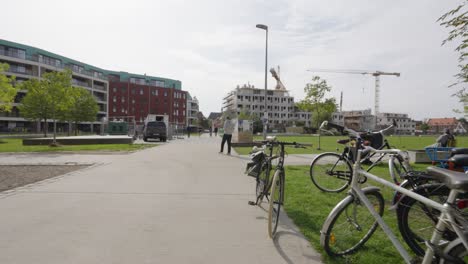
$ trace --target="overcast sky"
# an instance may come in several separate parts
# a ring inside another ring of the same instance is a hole
[[[264,88],[264,67],[265,31],[255,28],[256,23],[269,25],[269,67],[280,65],[283,83],[297,101],[303,98],[303,88],[313,75],[306,69],[340,69],[400,72],[402,77],[382,76],[380,112],[408,113],[415,119],[460,116],[451,110],[462,106],[452,95],[455,91],[446,87],[454,81],[453,75],[457,73],[457,56],[454,44],[440,46],[449,31],[435,22],[441,15],[459,4],[459,0],[397,0],[389,1],[361,0],[357,1],[337,0],[205,0],[192,1],[182,0],[135,0],[131,1],[113,0],[82,0],[78,1],[56,0],[16,0],[2,2],[2,26],[0,38],[37,47],[102,68],[163,77],[181,80],[183,88],[199,99],[201,109],[206,116],[211,112],[220,111],[223,97],[235,87],[248,82],[260,88]],[[339,98],[340,91],[344,92],[343,110],[374,108],[374,80],[373,76],[345,74],[325,74],[321,75],[333,87],[330,95]],[[268,87],[273,88],[276,81],[268,74]]]

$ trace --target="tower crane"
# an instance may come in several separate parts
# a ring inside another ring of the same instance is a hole
[[[350,70],[318,69],[310,69],[306,71],[315,72],[326,72],[333,73],[352,74],[371,75],[375,77],[375,88],[374,109],[374,113],[376,116],[379,112],[380,92],[380,76],[383,75],[387,75],[400,77],[400,73],[395,72],[391,73],[392,72],[387,72],[377,71],[373,72],[362,70]]]

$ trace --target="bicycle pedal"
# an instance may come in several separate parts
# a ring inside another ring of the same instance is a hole
[[[252,206],[256,206],[257,205],[256,202],[252,201],[248,201],[248,204]]]

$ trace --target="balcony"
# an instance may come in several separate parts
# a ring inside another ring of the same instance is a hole
[[[6,72],[14,74],[19,74],[33,76],[38,76],[37,73],[36,73],[29,69],[23,70],[25,71],[16,69],[14,67],[10,67]]]
[[[0,55],[10,57],[26,60],[27,59],[25,54],[21,53],[19,53],[16,51],[12,51],[0,50]],[[29,60],[31,60],[30,58]]]
[[[106,88],[103,86],[94,84],[93,87],[94,89],[99,90],[106,91]]]
[[[72,85],[75,85],[83,87],[91,88],[91,86],[86,82],[81,81],[74,79],[72,79]]]

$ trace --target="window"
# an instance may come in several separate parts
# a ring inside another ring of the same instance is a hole
[[[167,91],[165,91],[164,94],[165,97],[167,97]]]
[[[122,93],[125,93],[126,92],[126,88],[122,87],[121,90]]]
[[[113,108],[113,112],[115,113],[116,112],[116,108],[114,106]]]
[[[140,88],[140,95],[143,95],[143,88]]]
[[[117,92],[117,88],[115,86],[113,89],[113,92]]]
[[[135,99],[132,99],[132,104],[135,104]]]
[[[135,88],[132,88],[131,93],[132,94],[134,95],[135,93]]]
[[[126,102],[125,101],[125,97],[122,97],[121,100],[122,103]]]
[[[113,96],[113,102],[116,102],[117,101],[116,96]]]

